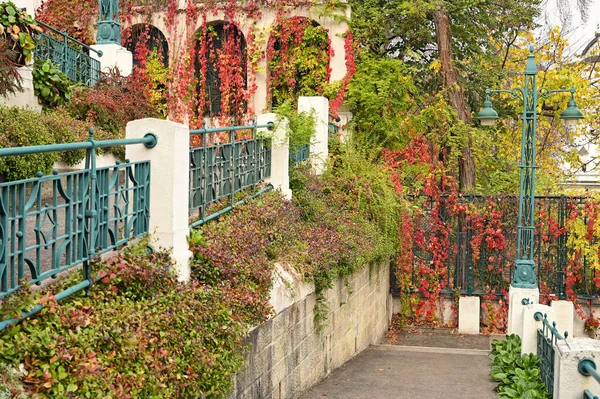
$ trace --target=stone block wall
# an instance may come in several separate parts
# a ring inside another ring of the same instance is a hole
[[[387,331],[391,317],[391,297],[389,293],[389,264],[379,266],[367,267],[349,277],[347,281],[340,279],[336,281],[334,287],[326,292],[328,308],[328,319],[323,329],[317,331],[314,321],[314,308],[316,301],[314,289],[304,295],[294,296],[295,300],[288,306],[279,310],[270,320],[253,330],[248,338],[249,348],[246,368],[236,376],[234,389],[229,399],[275,399],[294,398],[310,388],[348,360],[372,344],[379,343]],[[288,285],[291,292],[299,282],[295,281]]]

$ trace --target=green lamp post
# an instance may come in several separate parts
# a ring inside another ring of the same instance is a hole
[[[523,104],[522,123],[522,132],[519,203],[517,249],[514,274],[510,285],[517,288],[537,288],[534,255],[534,222],[535,178],[537,107],[538,99],[547,97],[556,93],[570,92],[571,96],[566,110],[562,112],[560,117],[566,125],[573,125],[583,118],[583,114],[577,107],[574,97],[575,89],[565,90],[549,90],[544,88],[536,89],[537,66],[533,52],[533,46],[530,46],[530,53],[528,57],[524,75],[525,81],[523,88],[514,88],[510,90],[486,90],[486,99],[482,109],[477,116],[483,126],[492,126],[498,117],[489,98],[490,93],[508,93],[513,97],[521,100]]]
[[[114,44],[121,45],[120,27],[119,20],[119,0],[99,0],[99,18],[97,26],[97,31],[96,44]]]

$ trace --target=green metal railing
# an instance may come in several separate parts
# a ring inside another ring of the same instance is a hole
[[[101,66],[99,61],[89,56],[89,52],[93,52],[102,57],[102,52],[94,49],[79,41],[73,38],[66,33],[58,30],[36,19],[37,23],[48,31],[48,33],[42,32],[37,35],[34,55],[36,59],[49,59],[55,64],[60,66],[60,70],[64,73],[72,80],[89,86],[93,86],[99,81],[101,74]]]
[[[308,160],[310,155],[310,144],[307,144],[293,148],[290,148],[289,154],[289,158],[292,164],[298,164],[304,162]]]
[[[33,178],[0,184],[0,299],[20,289],[23,280],[36,285],[78,265],[83,265],[83,281],[55,296],[59,300],[91,286],[93,281],[90,261],[97,255],[119,247],[134,237],[149,233],[150,161],[116,163],[110,167],[96,168],[96,148],[141,144],[150,148],[156,145],[157,137],[149,133],[144,138],[134,139],[95,141],[92,128],[88,142],[11,148],[0,148],[0,157],[17,156],[50,152],[77,150],[86,150],[85,169],[66,173],[53,172],[45,176],[40,172]],[[39,305],[21,317],[0,321],[0,331],[11,324],[40,311],[43,307]]]
[[[339,123],[341,120],[339,116],[336,116],[330,113],[329,116],[328,129],[328,133],[329,137],[333,137],[337,135],[339,131],[339,126],[335,123]]]
[[[429,197],[413,197],[412,202],[417,204],[422,211],[415,218],[416,228],[423,232],[424,242],[430,242],[432,238],[447,235],[449,250],[446,262],[447,272],[444,283],[445,291],[450,293],[456,290],[462,294],[473,295],[481,295],[491,290],[500,293],[509,287],[511,281],[516,247],[518,196],[472,196],[460,196],[457,203],[470,211],[480,211],[486,204],[493,203],[492,207],[502,214],[500,225],[505,246],[503,249],[488,249],[486,229],[492,225],[475,226],[465,213],[457,214],[451,202],[446,206],[443,199],[440,207],[436,208]],[[537,265],[536,272],[541,292],[556,295],[560,300],[566,296],[564,275],[571,252],[567,246],[568,233],[564,227],[570,213],[576,211],[582,212],[588,197],[538,196],[535,201],[536,206],[535,215],[545,214],[545,219],[538,218],[539,223],[536,227],[534,243],[534,257]],[[600,298],[600,289],[594,282],[600,275],[600,270],[594,269],[588,256],[584,253],[581,257],[581,267],[578,272],[581,278],[574,282],[573,289],[579,298],[586,299]],[[413,243],[412,285],[416,287],[419,281],[418,276],[419,264],[427,265],[432,259],[434,253],[426,246],[422,248]],[[395,276],[391,274],[392,282],[392,292],[397,292]],[[478,242],[475,238],[483,235],[483,239]],[[439,230],[441,221],[444,230]]]
[[[590,376],[596,380],[596,382],[600,383],[600,374],[597,372],[595,360],[589,358],[579,359],[578,366],[578,370],[582,375],[586,376]],[[598,399],[598,396],[594,395],[590,390],[584,390],[583,399]]]
[[[543,380],[547,390],[551,394],[553,394],[554,384],[554,371],[555,349],[558,340],[562,340],[568,338],[568,334],[565,330],[564,339],[556,328],[556,324],[555,320],[551,325],[547,319],[547,315],[537,311],[534,315],[534,320],[542,322],[542,328],[537,330],[537,354],[540,359],[541,378]]]
[[[190,227],[197,227],[211,220],[232,209],[244,201],[236,201],[235,194],[255,186],[271,175],[271,149],[270,140],[258,137],[255,129],[262,128],[272,130],[274,126],[273,122],[261,125],[236,126],[213,128],[204,128],[197,130],[190,130],[190,135],[199,136],[199,146],[190,148],[189,207],[190,217],[197,219]],[[211,213],[207,211],[222,200],[227,200],[228,205]],[[255,195],[258,195],[273,188],[270,184]],[[250,138],[238,139],[237,134],[249,134]],[[219,142],[225,134],[227,143]]]

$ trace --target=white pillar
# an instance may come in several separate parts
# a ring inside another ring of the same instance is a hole
[[[555,357],[554,384],[554,399],[582,399],[584,389],[589,389],[592,393],[596,394],[600,391],[599,386],[593,377],[582,375],[578,370],[579,360],[587,358],[594,360],[598,369],[600,369],[600,341],[587,338],[569,338],[567,343],[563,340],[558,341],[556,346]]]
[[[189,130],[188,126],[168,121],[150,118],[132,121],[128,123],[126,129],[126,138],[138,138],[143,137],[148,133],[154,133],[158,139],[157,145],[150,149],[140,145],[126,147],[126,158],[135,161],[150,160],[151,164],[150,201],[150,233],[154,234],[160,247],[167,248],[172,248],[172,255],[177,265],[178,276],[181,281],[188,281],[190,277],[189,261],[192,255],[188,248],[187,237],[189,233],[189,194]]]
[[[0,96],[0,104],[8,106],[15,106],[25,108],[30,108],[33,110],[41,112],[42,108],[41,104],[39,104],[37,96],[35,96],[34,91],[32,73],[32,66],[28,65],[17,68],[22,78],[22,85],[23,91],[8,95],[6,97]]]
[[[551,306],[555,313],[556,318],[557,326],[560,326],[560,330],[561,334],[565,331],[567,331],[570,337],[574,337],[574,320],[575,314],[573,302],[564,300],[559,300],[557,301],[552,301]]]
[[[530,304],[535,304],[539,303],[539,289],[535,288],[534,289],[524,288],[516,288],[512,286],[509,289],[509,303],[508,326],[508,334],[516,334],[522,337],[522,330],[523,312],[524,306],[522,302],[523,299],[528,299]]]
[[[17,8],[26,10],[27,14],[33,17],[37,9],[41,4],[42,3],[38,0],[13,0],[13,2]]]
[[[107,73],[110,69],[117,68],[121,76],[128,76],[132,73],[133,67],[133,54],[125,48],[116,44],[98,44],[90,46],[91,48],[102,52],[102,57],[90,50],[90,57],[99,61],[101,66],[101,72]]]
[[[534,316],[537,312],[547,316],[547,320],[551,324],[556,321],[554,310],[550,307],[546,305],[533,304],[523,306],[521,327],[521,331],[520,335],[522,344],[521,354],[526,354],[530,353],[537,354],[537,330],[542,328],[542,321],[535,320]],[[561,326],[557,325],[557,329],[562,328]],[[562,336],[562,332],[560,329],[559,331]]]
[[[459,300],[458,317],[459,315],[458,328],[460,334],[479,334],[480,330],[480,296],[468,296],[466,297],[460,297]]]
[[[303,112],[312,113],[316,123],[315,136],[312,140],[310,147],[310,157],[312,166],[315,174],[319,175],[323,173],[326,167],[328,155],[328,140],[329,106],[327,98],[318,96],[310,97],[301,96],[298,100],[298,111]]]
[[[263,134],[272,136],[271,165],[271,174],[270,178],[266,179],[266,183],[271,183],[275,189],[279,189],[287,199],[292,199],[292,192],[289,187],[289,147],[288,122],[287,118],[280,118],[274,113],[262,114],[257,117],[257,124],[262,125],[271,122],[275,123],[274,131],[270,131],[265,128],[261,128],[257,129],[257,134]]]

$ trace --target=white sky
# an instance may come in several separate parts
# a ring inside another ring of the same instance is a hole
[[[565,21],[561,21],[560,15],[557,4],[557,0],[547,0],[545,11],[537,22],[545,28],[559,25],[563,26],[564,32],[564,36],[568,39],[573,53],[580,54],[587,44],[593,39],[595,32],[600,32],[600,0],[591,0],[588,14],[587,21],[582,21],[576,6],[577,0],[566,0],[569,4],[566,12],[571,14],[569,20]]]

